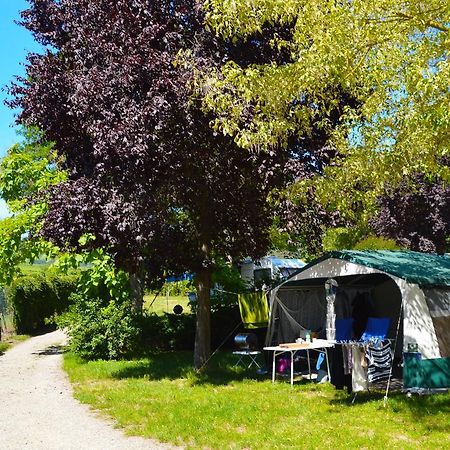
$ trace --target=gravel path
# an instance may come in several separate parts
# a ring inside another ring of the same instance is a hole
[[[0,357],[0,449],[5,450],[113,450],[171,449],[175,448],[151,440],[134,437],[126,437],[120,430],[113,428],[113,424],[101,419],[85,405],[81,404],[72,397],[72,389],[66,376],[61,367],[62,357],[58,345],[64,342],[65,337],[61,330],[48,334],[32,338],[18,345]]]

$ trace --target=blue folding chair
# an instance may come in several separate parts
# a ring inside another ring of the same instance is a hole
[[[335,338],[337,342],[341,342],[350,341],[352,338],[353,318],[345,318],[341,319],[335,319]]]
[[[380,341],[385,339],[388,333],[391,321],[391,318],[381,318],[369,317],[367,322],[366,329],[361,337],[361,341]]]

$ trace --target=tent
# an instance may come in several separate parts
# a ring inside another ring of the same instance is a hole
[[[403,361],[404,387],[433,388],[450,387],[450,256],[406,251],[336,251],[325,255],[302,268],[271,291],[269,299],[270,313],[266,345],[274,345],[284,342],[292,342],[308,330],[315,331],[319,337],[326,338],[327,302],[325,284],[331,280],[337,284],[335,300],[335,319],[354,318],[365,314],[374,317],[390,317],[390,327],[387,338],[395,339],[395,356]]]

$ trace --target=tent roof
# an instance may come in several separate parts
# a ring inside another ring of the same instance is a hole
[[[410,251],[390,251],[386,250],[368,251],[346,251],[330,252],[308,264],[293,275],[294,276],[323,261],[332,258],[348,261],[356,264],[373,268],[415,284],[433,286],[450,286],[450,256],[425,253]]]

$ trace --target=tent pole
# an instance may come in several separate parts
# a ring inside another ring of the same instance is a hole
[[[394,363],[395,351],[397,344],[400,326],[401,320],[402,320],[403,304],[403,297],[402,295],[402,300],[400,306],[399,316],[397,326],[395,339],[393,348],[392,352],[393,352],[388,381],[386,387],[385,395],[383,400],[384,404],[384,407],[386,407],[387,403],[390,384],[392,376],[393,367]]]

